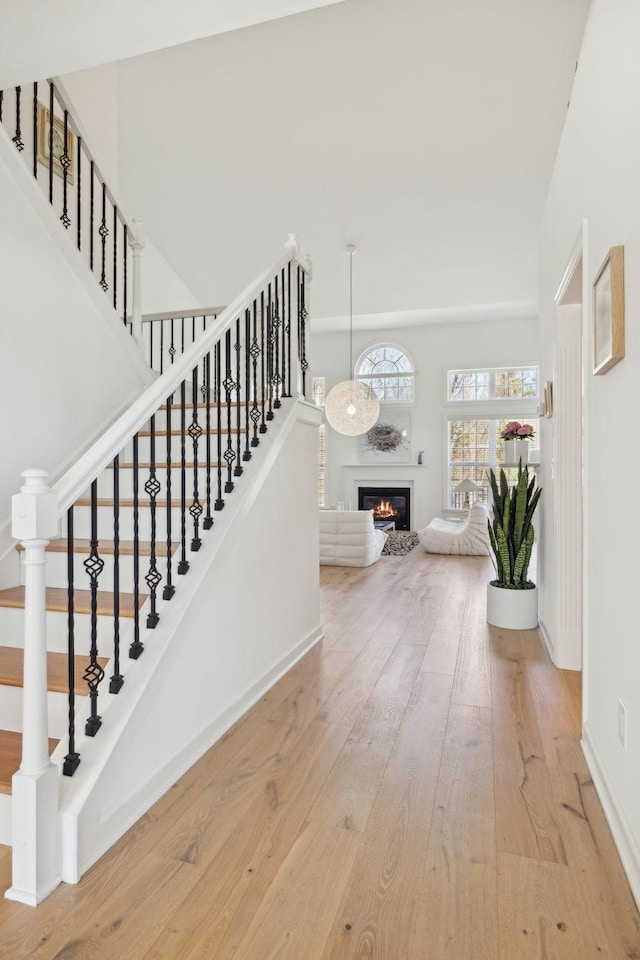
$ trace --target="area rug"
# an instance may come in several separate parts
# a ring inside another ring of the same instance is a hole
[[[403,556],[409,553],[419,542],[418,534],[414,531],[390,531],[382,551],[382,556]]]

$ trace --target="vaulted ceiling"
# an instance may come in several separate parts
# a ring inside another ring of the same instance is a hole
[[[354,309],[370,326],[486,316],[532,316],[537,308],[537,251],[539,223],[570,94],[590,0],[345,0],[335,3],[281,0],[186,0],[177,6],[161,0],[117,0],[99,7],[81,0],[10,0],[19,35],[33,27],[37,10],[50,56],[41,50],[37,77],[124,57],[118,68],[118,182],[128,208],[144,221],[148,234],[203,303],[225,303],[275,257],[289,230],[298,232],[315,262],[313,312],[328,329],[341,323],[347,310],[348,242],[356,242]],[[35,79],[24,43],[18,55],[3,30],[0,61],[12,78]],[[53,43],[45,34],[57,14],[69,29]],[[122,13],[129,13],[129,27],[121,30]]]

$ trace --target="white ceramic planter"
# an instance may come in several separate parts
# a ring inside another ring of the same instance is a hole
[[[497,587],[489,583],[487,587],[487,620],[489,624],[499,627],[519,630],[532,629],[538,626],[538,592],[537,587],[526,590],[514,590]]]
[[[529,447],[530,441],[526,440],[506,440],[504,444],[504,453],[505,463],[518,465],[521,460],[523,466],[528,463]]]

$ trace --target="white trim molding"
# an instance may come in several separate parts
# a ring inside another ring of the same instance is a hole
[[[589,724],[585,722],[583,726],[583,737],[581,745],[591,776],[630,886],[633,896],[640,909],[640,849],[621,810],[621,806],[612,787],[590,732]]]

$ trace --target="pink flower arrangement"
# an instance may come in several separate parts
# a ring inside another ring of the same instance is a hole
[[[505,428],[501,431],[500,436],[503,440],[510,440],[523,439],[534,440],[534,429],[532,425],[528,424],[522,424],[517,421],[512,421],[506,424]]]

